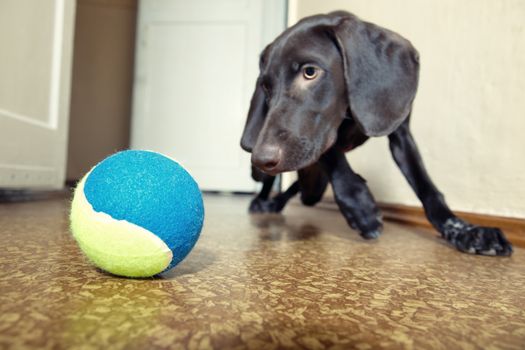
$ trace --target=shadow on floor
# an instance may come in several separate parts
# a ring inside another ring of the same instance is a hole
[[[196,247],[180,264],[168,271],[160,274],[155,277],[166,280],[173,279],[186,275],[190,274],[194,274],[203,270],[212,265],[217,260],[217,256],[215,252],[209,249]]]

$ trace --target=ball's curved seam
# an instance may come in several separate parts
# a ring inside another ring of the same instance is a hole
[[[157,152],[141,150],[126,150],[111,155],[95,166],[86,180],[84,192],[88,201],[96,212],[104,212],[116,219],[125,220],[148,230],[162,239],[173,250],[174,256],[172,267],[182,260],[189,253],[199,237],[204,221],[204,207],[200,190],[197,183],[183,166],[173,159]]]
[[[169,266],[173,258],[172,250],[155,234],[139,226],[124,220],[117,220],[102,212],[96,212],[86,198],[84,191],[84,184],[90,173],[87,173],[75,189],[71,212],[71,226],[73,235],[89,259],[102,269],[117,275],[132,277],[140,277],[151,276],[163,271]]]

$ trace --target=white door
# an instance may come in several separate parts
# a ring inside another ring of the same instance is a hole
[[[202,190],[239,191],[254,191],[255,184],[250,177],[250,155],[242,150],[239,145],[246,115],[258,72],[258,59],[260,50],[285,28],[286,0],[140,0],[139,15],[131,144],[133,148],[154,150],[173,157],[186,167],[196,179]]]
[[[65,174],[67,129],[68,125],[70,77],[75,1],[67,0],[0,0],[0,108],[0,188],[26,188],[37,187],[58,188],[63,186]]]

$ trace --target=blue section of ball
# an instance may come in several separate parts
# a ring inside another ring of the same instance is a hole
[[[134,150],[129,150],[117,153],[107,158],[93,168],[86,180],[84,190],[86,198],[95,211],[105,213],[117,220],[125,220],[148,230],[161,238],[173,252],[173,260],[168,268],[175,266],[188,254],[195,244],[202,228],[204,217],[204,208],[201,193],[196,182],[184,168],[172,159],[155,152]]]

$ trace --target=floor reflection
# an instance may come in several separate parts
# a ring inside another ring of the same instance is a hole
[[[321,229],[317,226],[308,222],[303,222],[297,225],[288,222],[284,215],[277,214],[254,214],[250,216],[250,223],[255,227],[259,229],[259,237],[261,240],[276,241],[284,240],[289,241],[301,241],[313,239],[319,236]]]

